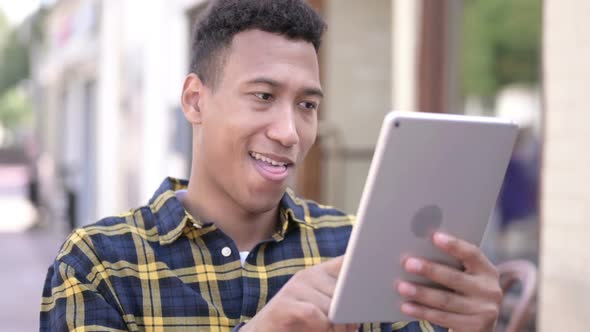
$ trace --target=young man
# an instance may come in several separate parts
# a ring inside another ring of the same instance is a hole
[[[77,230],[66,241],[47,276],[41,312],[41,330],[137,330],[294,331],[355,331],[359,326],[338,326],[330,323],[327,314],[351,229],[352,218],[341,212],[298,197],[287,188],[287,183],[315,140],[317,128],[317,108],[322,98],[317,57],[325,22],[302,0],[221,0],[214,3],[197,27],[193,47],[194,59],[182,91],[183,112],[193,128],[193,150],[190,182],[167,178],[147,205]],[[451,291],[436,290],[406,282],[392,283],[392,291],[398,291],[409,300],[401,308],[420,322],[363,324],[362,331],[423,331],[444,330],[439,325],[458,331],[491,331],[497,316],[501,294],[496,270],[476,246],[440,233],[433,238],[435,245],[463,261],[465,272],[419,259],[408,259],[404,264],[407,270],[447,286]]]

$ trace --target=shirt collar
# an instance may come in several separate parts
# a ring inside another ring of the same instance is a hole
[[[179,237],[183,232],[189,221],[195,222],[194,218],[185,210],[182,204],[177,198],[175,194],[176,190],[186,189],[188,185],[188,181],[167,177],[162,183],[149,201],[149,206],[155,218],[159,236],[159,240],[162,245],[171,243]]]
[[[214,224],[204,222],[194,217],[186,210],[176,196],[175,191],[186,189],[189,181],[170,177],[166,177],[149,202],[150,208],[156,219],[159,236],[160,244],[165,245],[174,242],[184,231],[186,227],[193,227],[199,229],[208,228]],[[271,236],[276,241],[281,241],[292,226],[296,225],[300,225],[315,228],[309,221],[309,212],[305,200],[298,198],[291,189],[288,187],[279,203],[279,221],[276,232]]]

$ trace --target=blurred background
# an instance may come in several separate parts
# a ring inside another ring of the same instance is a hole
[[[521,320],[515,331],[582,331],[590,322],[584,313],[590,294],[590,250],[585,241],[590,233],[584,222],[590,214],[590,159],[584,142],[590,141],[587,93],[590,86],[590,22],[590,3],[585,0],[308,0],[326,19],[329,27],[320,53],[322,83],[326,96],[319,114],[319,137],[292,186],[302,195],[355,213],[359,201],[383,116],[392,109],[506,117],[520,123],[521,131],[482,248],[509,278],[520,281],[508,289],[498,330],[514,328],[509,319]],[[4,331],[38,330],[38,311],[45,272],[70,230],[145,203],[165,176],[188,178],[190,167],[191,131],[180,110],[180,90],[189,65],[191,26],[207,4],[206,0],[0,0],[0,291],[0,320]]]

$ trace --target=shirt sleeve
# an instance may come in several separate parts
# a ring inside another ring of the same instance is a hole
[[[448,329],[435,325],[427,321],[413,321],[411,322],[397,322],[392,325],[392,331],[403,332],[447,332]]]
[[[364,332],[376,331],[387,332],[447,332],[448,329],[432,324],[426,321],[412,321],[410,322],[404,322],[388,323],[374,324],[366,323],[368,324],[363,324],[359,331]]]
[[[63,262],[55,261],[48,271],[44,287],[40,316],[40,331],[127,331],[128,329],[119,311],[108,303],[103,295],[80,273],[71,266]]]
[[[232,329],[232,332],[237,332],[246,324],[245,322],[241,322]]]

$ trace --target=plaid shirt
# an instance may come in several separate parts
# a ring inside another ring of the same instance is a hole
[[[49,268],[43,292],[40,320],[41,330],[62,331],[140,331],[189,330],[232,331],[254,316],[296,272],[334,257],[344,254],[354,218],[334,209],[301,199],[288,190],[280,202],[280,221],[272,238],[259,244],[251,251],[242,267],[238,250],[233,241],[213,224],[204,223],[190,216],[175,195],[175,191],[186,188],[187,182],[169,178],[164,181],[147,206],[132,210],[123,215],[107,218],[73,232],[63,245],[53,265]],[[437,331],[441,330],[425,322],[386,324],[365,324],[362,331]]]

